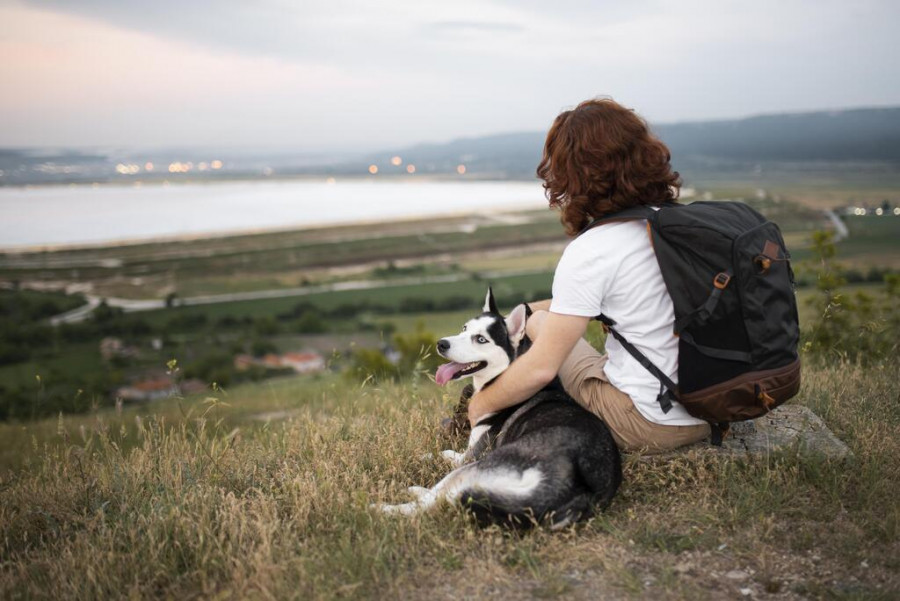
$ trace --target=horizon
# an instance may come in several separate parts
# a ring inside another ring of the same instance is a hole
[[[537,134],[547,130],[529,129],[487,132],[482,134],[460,135],[444,139],[424,139],[399,147],[378,147],[353,151],[349,149],[316,150],[287,145],[283,146],[248,145],[171,145],[165,146],[85,145],[0,145],[0,151],[21,151],[28,152],[41,150],[72,151],[81,153],[106,151],[111,152],[142,152],[146,153],[183,152],[199,152],[214,151],[229,155],[243,149],[242,155],[287,154],[301,157],[320,158],[324,155],[336,155],[336,158],[345,158],[356,154],[363,155],[375,152],[390,152],[410,149],[421,146],[444,145],[459,141],[523,134]],[[900,110],[900,103],[880,105],[866,105],[810,110],[797,110],[778,112],[756,113],[741,116],[712,119],[685,120],[666,122],[648,122],[650,128],[715,123],[740,122],[767,117],[798,116],[817,114],[831,114],[836,115],[856,111],[883,110]]]

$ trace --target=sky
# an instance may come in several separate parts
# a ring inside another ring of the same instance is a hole
[[[277,148],[309,152],[365,151],[503,132],[547,130],[555,115],[587,98],[607,95],[634,109],[653,123],[735,118],[759,114],[900,104],[900,65],[895,51],[900,1],[766,0],[591,1],[569,0],[461,0],[437,3],[427,0],[150,0],[0,0],[0,146]]]

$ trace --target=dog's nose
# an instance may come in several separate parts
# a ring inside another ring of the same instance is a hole
[[[440,339],[437,343],[437,348],[439,352],[445,352],[449,349],[451,345],[449,341],[445,339]]]

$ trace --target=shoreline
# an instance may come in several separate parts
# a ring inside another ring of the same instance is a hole
[[[372,175],[367,173],[355,174],[344,173],[326,174],[275,174],[268,176],[257,174],[240,174],[195,178],[180,178],[176,175],[169,178],[160,173],[159,177],[139,178],[131,180],[109,180],[97,181],[87,180],[52,182],[10,183],[0,182],[0,190],[23,190],[65,188],[121,188],[192,185],[226,185],[240,183],[258,183],[303,182],[326,183],[333,179],[334,183],[347,182],[361,182],[410,183],[421,182],[462,183],[506,182],[515,183],[531,183],[539,181],[533,178],[504,177],[497,174],[468,174],[462,175],[447,173],[404,174],[396,173]]]
[[[62,252],[100,250],[147,245],[175,243],[292,233],[333,229],[338,230],[390,224],[409,224],[428,221],[448,221],[467,217],[509,214],[524,214],[542,212],[540,208],[523,208],[518,203],[505,206],[491,207],[478,210],[464,210],[435,214],[422,213],[387,219],[363,219],[351,221],[325,221],[299,225],[232,229],[178,234],[161,236],[122,238],[96,242],[45,244],[14,246],[5,246],[0,242],[0,255],[19,255]],[[551,211],[548,206],[542,210]]]

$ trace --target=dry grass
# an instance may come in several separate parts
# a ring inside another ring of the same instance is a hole
[[[296,403],[277,394],[276,407],[295,411],[288,420],[254,427],[241,419],[264,405],[253,399],[275,393],[261,388],[233,392],[227,407],[194,403],[185,417],[174,409],[136,423],[134,414],[94,416],[82,439],[81,422],[63,420],[37,463],[0,481],[0,598],[387,598],[614,598],[709,599],[741,597],[741,588],[758,598],[890,599],[900,595],[900,407],[896,363],[864,369],[853,365],[808,369],[799,402],[812,406],[851,447],[857,459],[849,466],[789,452],[747,462],[703,453],[645,460],[628,457],[622,492],[605,515],[561,533],[511,534],[498,529],[478,530],[462,512],[448,507],[414,519],[387,518],[368,509],[369,502],[406,500],[406,485],[434,483],[448,468],[439,460],[420,459],[423,453],[441,450],[433,426],[455,401],[426,382],[362,388],[335,381],[318,382],[294,391]]]

